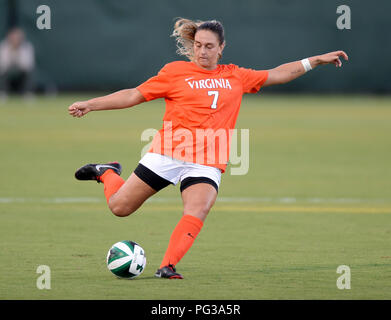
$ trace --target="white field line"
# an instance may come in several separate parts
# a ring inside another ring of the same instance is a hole
[[[0,204],[17,203],[98,203],[103,201],[103,199],[90,197],[65,197],[43,198],[24,198],[16,197],[14,198],[10,197],[6,197],[4,198],[0,198]]]
[[[384,204],[391,203],[391,199],[374,199],[352,198],[306,198],[284,197],[275,198],[271,197],[218,197],[216,203],[253,203],[286,204],[304,203],[313,204]],[[101,203],[106,202],[103,196],[101,197],[64,197],[42,198],[7,197],[0,197],[0,204],[25,203],[43,203],[41,204],[50,203],[64,204],[68,203],[70,204],[85,203]],[[153,197],[147,200],[148,203],[170,203],[181,202],[180,196],[176,197]]]

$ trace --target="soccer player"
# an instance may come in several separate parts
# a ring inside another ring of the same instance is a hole
[[[229,140],[237,118],[243,94],[257,92],[263,87],[286,83],[293,80],[320,65],[333,63],[337,68],[342,66],[340,58],[349,59],[344,51],[336,51],[284,64],[270,70],[256,70],[243,68],[233,64],[218,64],[225,46],[224,31],[222,24],[216,20],[203,22],[179,18],[174,25],[173,35],[176,39],[179,54],[187,57],[190,61],[176,61],[166,64],[158,74],[135,88],[123,90],[101,97],[73,103],[69,108],[69,114],[75,117],[81,117],[92,111],[128,108],[138,104],[160,98],[165,98],[166,110],[163,120],[163,127],[154,137],[149,152],[145,154],[134,171],[126,181],[120,177],[121,165],[116,162],[101,164],[87,164],[76,171],[75,177],[80,180],[95,180],[104,184],[104,193],[109,207],[113,214],[120,217],[128,216],[137,210],[147,199],[170,184],[177,185],[180,181],[180,189],[183,202],[183,214],[171,235],[168,246],[160,266],[154,276],[172,279],[183,279],[182,275],[176,272],[176,266],[190,248],[202,228],[206,218],[216,199],[221,179],[221,175],[225,170],[229,153]]]

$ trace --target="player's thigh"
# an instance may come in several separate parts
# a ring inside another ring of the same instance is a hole
[[[210,184],[206,183],[198,183],[192,185],[188,187],[182,191],[182,197],[184,209],[183,213],[192,215],[197,217],[203,221],[205,220],[207,215],[214,204],[216,200],[217,196],[217,189]]]
[[[116,193],[111,197],[109,202],[109,206],[113,213],[117,215],[124,216],[128,215],[132,213],[140,207],[146,200],[158,191],[155,190],[133,173],[130,176]]]

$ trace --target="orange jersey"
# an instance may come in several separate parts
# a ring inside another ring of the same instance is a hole
[[[163,120],[163,128],[155,135],[149,151],[166,155],[181,160],[216,167],[224,172],[228,161],[231,136],[237,120],[243,93],[256,93],[266,81],[268,76],[268,71],[262,70],[258,71],[239,67],[233,64],[225,65],[219,65],[213,70],[206,70],[197,66],[194,62],[176,61],[164,66],[158,74],[137,87],[147,101],[159,98],[164,98],[166,103],[166,110]]]

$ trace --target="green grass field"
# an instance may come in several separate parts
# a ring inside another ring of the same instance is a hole
[[[38,98],[32,103],[15,97],[0,105],[1,178],[0,183],[0,299],[391,299],[391,98],[371,96],[278,96],[263,94],[244,98],[237,128],[250,128],[250,170],[246,176],[224,174],[218,199],[194,245],[177,267],[186,278],[182,281],[171,281],[153,278],[154,273],[162,260],[171,232],[182,214],[179,187],[169,187],[157,194],[132,216],[125,218],[115,217],[107,208],[101,184],[74,180],[74,170],[89,162],[121,161],[125,178],[136,166],[145,143],[139,137],[146,128],[160,128],[164,107],[163,101],[152,102],[127,110],[92,113],[81,119],[75,119],[67,115],[68,104],[88,97],[66,95],[55,98]],[[105,263],[106,254],[112,243],[128,239],[140,243],[147,253],[147,267],[140,277],[132,281],[116,279],[107,269]],[[39,290],[36,285],[39,265],[48,265],[51,270],[51,290]],[[348,265],[351,271],[351,290],[339,290],[336,285],[339,265]]]

